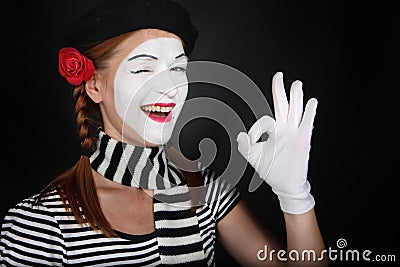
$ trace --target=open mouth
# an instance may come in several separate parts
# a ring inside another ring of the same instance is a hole
[[[160,123],[169,122],[172,118],[172,110],[176,104],[174,103],[156,103],[152,104],[144,105],[140,107],[143,112],[151,119],[157,122],[162,122]]]

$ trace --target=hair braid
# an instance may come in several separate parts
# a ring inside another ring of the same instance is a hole
[[[93,149],[95,145],[96,139],[96,134],[92,131],[96,130],[99,125],[102,125],[101,116],[97,116],[100,114],[98,104],[94,103],[91,99],[87,94],[85,90],[85,85],[83,84],[75,88],[73,95],[76,103],[75,106],[75,111],[78,130],[79,135],[80,139],[81,147],[87,149]]]

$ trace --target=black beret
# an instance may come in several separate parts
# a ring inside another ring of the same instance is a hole
[[[192,23],[187,10],[177,3],[170,0],[108,0],[92,8],[75,22],[70,25],[65,37],[65,45],[69,47],[73,47],[83,53],[95,45],[113,37],[136,30],[149,28],[153,28],[168,31],[180,37],[184,42],[187,55],[191,53],[193,49],[198,35],[198,31]]]

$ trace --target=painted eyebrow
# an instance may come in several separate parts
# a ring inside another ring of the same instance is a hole
[[[128,59],[128,61],[131,61],[137,58],[144,57],[150,58],[153,59],[158,60],[158,58],[154,56],[146,54],[139,54],[137,55],[136,55]]]
[[[181,58],[181,57],[185,56],[185,53],[183,53],[175,57],[175,59]]]

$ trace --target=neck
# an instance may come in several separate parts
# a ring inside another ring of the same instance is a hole
[[[169,188],[185,183],[181,173],[169,162],[164,146],[146,147],[142,147],[134,146],[112,138],[103,131],[99,131],[97,144],[97,148],[90,158],[90,162],[92,167],[95,171],[109,180],[124,186],[146,189],[162,189]]]
[[[115,140],[117,140],[127,144],[139,147],[144,147],[149,148],[158,146],[158,147],[163,145],[157,144],[155,144],[145,140],[138,135],[133,129],[128,126],[124,126],[123,129],[118,130],[116,129],[117,128],[104,126],[104,130],[103,131],[110,137]],[[109,123],[104,122],[105,125],[108,125]],[[130,133],[128,134],[122,134],[124,133]]]

